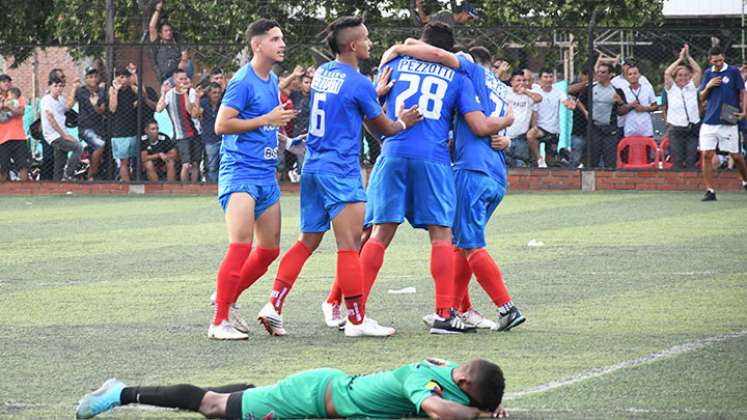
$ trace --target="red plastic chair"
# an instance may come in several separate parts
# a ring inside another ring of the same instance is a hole
[[[662,162],[662,169],[672,169],[673,165],[671,160],[666,160],[672,153],[667,154],[667,150],[669,146],[669,140],[668,136],[664,136],[660,144],[659,149],[659,161]]]
[[[654,169],[658,168],[659,158],[658,146],[655,140],[649,137],[625,137],[619,143],[617,149],[617,169]],[[627,147],[627,162],[623,162],[622,157],[622,153]],[[649,163],[649,156],[651,152],[654,156],[654,161]]]

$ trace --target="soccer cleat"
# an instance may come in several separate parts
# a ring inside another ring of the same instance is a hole
[[[462,319],[462,318],[457,315],[455,310],[452,308],[449,318],[445,318],[435,315],[433,324],[430,329],[430,334],[458,334],[468,332],[476,332],[476,328],[472,326],[467,326]]]
[[[277,312],[272,304],[268,302],[259,312],[257,318],[259,321],[272,336],[285,336],[287,333],[283,326],[283,320],[282,315]]]
[[[395,332],[395,328],[381,326],[375,320],[365,317],[362,323],[358,324],[354,324],[350,322],[346,322],[344,331],[346,336],[351,337],[371,336],[378,337],[385,337],[393,335]]]
[[[422,319],[426,326],[430,328],[431,327],[433,327],[433,325],[437,317],[438,316],[434,313],[426,315],[422,318]]]
[[[113,378],[104,382],[102,386],[96,390],[85,395],[79,402],[76,412],[76,418],[81,419],[86,419],[91,418],[97,415],[110,410],[120,405],[120,398],[122,390],[125,388],[125,383]]]
[[[717,201],[716,195],[715,191],[710,190],[706,190],[704,197],[700,200],[705,202],[708,201]]]
[[[509,331],[513,328],[525,322],[526,320],[517,307],[513,306],[506,314],[499,314],[496,331]]]
[[[489,319],[485,317],[475,309],[471,309],[459,315],[467,326],[472,326],[478,329],[496,329],[497,327],[496,323]]]
[[[332,304],[325,301],[321,303],[322,312],[323,312],[326,325],[331,328],[337,328],[345,324],[346,318],[342,315],[341,310],[340,304]]]
[[[224,320],[218,325],[210,324],[208,332],[208,336],[210,339],[221,340],[243,340],[248,339],[248,334],[236,330],[228,320]]]
[[[236,303],[230,305],[229,321],[235,329],[246,334],[248,334],[250,330],[249,325],[241,316],[239,311],[240,305]],[[218,293],[214,290],[210,297],[211,305],[215,305],[216,298]]]

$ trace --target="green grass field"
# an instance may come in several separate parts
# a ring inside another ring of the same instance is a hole
[[[0,197],[0,417],[72,417],[78,398],[112,375],[134,384],[181,383],[208,385],[245,381],[266,385],[298,370],[333,365],[354,374],[383,369],[430,356],[462,361],[479,356],[499,362],[507,377],[509,395],[505,404],[515,418],[747,418],[747,195],[720,193],[718,203],[700,203],[700,193],[509,194],[489,225],[489,250],[500,265],[514,299],[529,321],[510,333],[483,332],[465,336],[430,336],[419,318],[432,310],[433,288],[429,271],[427,233],[403,227],[391,247],[369,303],[369,313],[381,323],[397,327],[397,335],[388,339],[350,339],[324,326],[319,307],[332,280],[335,258],[333,238],[328,238],[308,262],[284,309],[288,337],[272,338],[257,324],[248,342],[213,342],[205,337],[211,312],[208,300],[227,241],[221,211],[214,197]],[[252,318],[267,298],[277,265],[241,298],[244,316]],[[296,238],[298,226],[298,196],[283,196],[283,250]],[[116,410],[109,417],[179,417],[187,414],[129,408]],[[494,309],[475,281],[471,292],[477,308],[493,315]],[[393,295],[386,290],[415,286],[417,294]],[[644,356],[670,350],[650,363],[630,363]],[[621,364],[596,378],[584,373]],[[532,238],[544,242],[544,248],[526,247]]]

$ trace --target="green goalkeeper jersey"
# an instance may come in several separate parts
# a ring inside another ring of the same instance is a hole
[[[422,402],[429,397],[436,396],[464,405],[469,405],[470,399],[452,379],[452,372],[459,364],[437,359],[427,359],[420,362],[404,365],[396,369],[359,376],[339,376],[331,379],[332,400],[338,415],[342,417],[363,417],[396,418],[423,415],[421,408]]]

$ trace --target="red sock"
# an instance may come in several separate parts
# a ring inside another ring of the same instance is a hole
[[[287,295],[298,277],[303,266],[312,253],[301,241],[296,241],[293,245],[284,255],[280,262],[276,278],[270,298],[269,302],[273,305],[279,314],[282,310],[282,306]]]
[[[337,276],[341,288],[345,297],[345,303],[348,313],[348,321],[356,325],[361,323],[365,316],[365,302],[363,298],[363,287],[362,270],[360,261],[360,257],[356,251],[352,250],[338,250],[337,257]]]
[[[226,254],[218,270],[217,279],[215,310],[213,321],[213,325],[218,325],[222,321],[228,319],[230,305],[233,303],[232,298],[241,278],[239,278],[241,267],[249,256],[251,251],[251,244],[233,243],[229,246]]]
[[[469,264],[473,271],[479,283],[489,296],[495,305],[499,307],[511,301],[510,296],[506,288],[499,268],[495,262],[485,249],[481,249],[471,254],[468,260]]]
[[[363,276],[363,283],[364,301],[367,301],[374,282],[383,263],[386,246],[380,241],[374,238],[370,238],[362,248],[360,254],[360,260]]]
[[[468,262],[461,249],[455,248],[453,253],[454,259],[454,285],[455,289],[454,298],[455,305],[460,312],[465,312],[471,308],[471,304],[468,287],[472,276],[472,271],[469,266]]]
[[[279,255],[279,248],[269,249],[260,247],[256,247],[251,253],[249,257],[245,262],[241,269],[239,286],[236,290],[235,294],[233,298],[233,302],[237,301],[242,292],[248,288],[264,274],[266,273],[269,266]]]
[[[326,300],[327,303],[335,305],[340,305],[342,300],[342,289],[340,286],[338,278],[336,274],[335,279],[329,294]]]
[[[450,310],[455,306],[454,297],[455,293],[454,286],[454,261],[452,247],[450,241],[432,241],[431,259],[430,268],[435,283],[436,305],[436,312],[440,317],[449,318]]]

